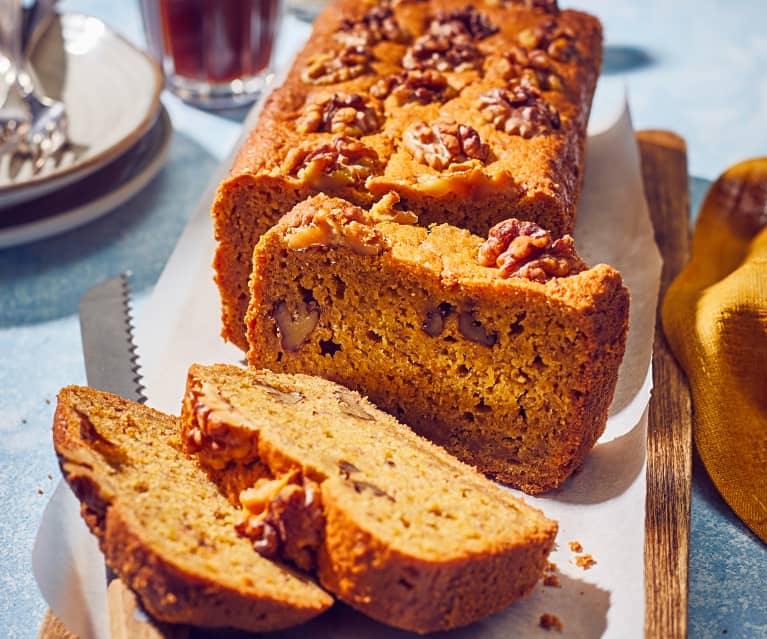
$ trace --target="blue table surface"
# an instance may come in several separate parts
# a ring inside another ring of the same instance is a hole
[[[44,241],[0,251],[0,434],[0,547],[0,637],[35,638],[45,607],[30,571],[30,552],[40,516],[59,474],[49,434],[56,393],[63,385],[86,382],[76,311],[80,294],[90,286],[123,270],[132,270],[137,313],[152,288],[211,175],[235,141],[245,112],[214,114],[190,108],[166,93],[162,97],[174,123],[174,136],[165,168],[144,190],[111,213],[83,227]],[[693,217],[709,182],[735,161],[767,154],[767,3],[763,0],[642,0],[577,0],[577,6],[598,15],[604,23],[606,39],[605,74],[625,78],[636,128],[666,128],[681,134],[688,142]],[[767,638],[767,548],[734,516],[712,485],[698,459],[694,459],[689,592],[689,637]],[[137,1],[63,0],[60,9],[96,15],[141,47],[144,43]],[[309,25],[287,16],[276,60],[284,66],[309,33]]]

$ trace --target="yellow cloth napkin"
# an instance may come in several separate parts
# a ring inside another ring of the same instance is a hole
[[[750,529],[767,544],[767,157],[738,164],[722,175],[710,188],[700,213],[692,240],[690,261],[669,288],[662,306],[662,320],[667,339],[688,377],[692,394],[694,437],[700,456],[714,483],[725,500]]]

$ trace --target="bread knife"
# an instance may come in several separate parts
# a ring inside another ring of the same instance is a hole
[[[79,315],[87,382],[91,387],[116,394],[140,404],[146,401],[142,384],[137,351],[133,339],[133,329],[130,298],[129,274],[124,273],[88,289],[81,297]],[[107,593],[111,639],[185,639],[189,633],[188,627],[154,622],[140,607],[135,596],[107,566]]]

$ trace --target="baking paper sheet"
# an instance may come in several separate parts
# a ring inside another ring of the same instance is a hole
[[[650,362],[661,264],[643,192],[637,146],[626,101],[622,95],[617,101],[612,97],[597,97],[597,102],[613,104],[590,130],[583,192],[574,236],[580,253],[589,263],[606,262],[620,269],[631,294],[630,330],[627,350],[606,432],[583,466],[563,487],[537,498],[520,495],[560,523],[557,545],[549,560],[556,564],[560,588],[538,584],[531,595],[499,614],[465,628],[435,636],[455,638],[552,637],[539,623],[542,613],[554,614],[564,626],[561,637],[596,638],[642,637],[644,620],[643,558],[647,405],[650,393]],[[137,341],[150,406],[178,413],[190,363],[242,362],[243,353],[220,340],[219,300],[210,268],[214,247],[208,210],[216,187],[231,163],[228,159],[214,178],[139,318]],[[55,613],[84,639],[107,639],[103,565],[78,512],[77,504],[65,486],[55,494],[45,514],[36,543],[34,567],[43,594]],[[412,635],[380,625],[340,604],[324,616],[301,628],[271,635],[276,637],[349,638],[404,638]],[[597,563],[587,570],[576,565],[569,542],[576,540]],[[256,120],[258,106],[248,118],[244,131]]]

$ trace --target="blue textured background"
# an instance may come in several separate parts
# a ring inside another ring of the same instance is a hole
[[[40,514],[59,475],[49,438],[55,393],[65,384],[85,382],[76,309],[81,292],[99,281],[124,270],[132,270],[138,310],[159,274],[211,174],[238,135],[240,113],[223,117],[185,107],[167,94],[163,98],[176,128],[167,165],[144,192],[107,216],[78,229],[49,240],[0,251],[0,413],[0,502],[4,511],[0,520],[0,637],[29,639],[35,637],[45,607],[32,579],[29,556]],[[636,128],[670,128],[687,139],[694,215],[708,182],[736,160],[767,154],[767,1],[663,0],[582,0],[576,6],[597,14],[605,24],[606,47],[605,73],[626,78]],[[767,548],[739,522],[715,491],[696,458],[693,487],[689,603],[690,638],[767,638]],[[66,0],[60,8],[99,16],[136,43],[143,43],[137,3],[96,0]],[[291,18],[282,41],[280,58],[283,62],[308,33],[308,26]]]

